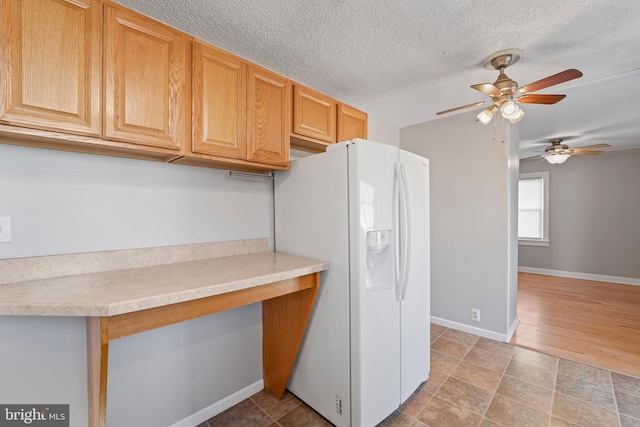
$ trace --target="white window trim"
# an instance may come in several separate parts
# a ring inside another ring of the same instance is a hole
[[[543,236],[541,239],[523,238],[518,238],[518,245],[539,246],[550,246],[549,233],[549,171],[542,171],[540,172],[523,173],[519,175],[519,179],[533,179],[540,178],[543,182],[543,204]]]

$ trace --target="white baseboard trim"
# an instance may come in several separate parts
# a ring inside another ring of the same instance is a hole
[[[520,322],[519,318],[517,317],[516,317],[509,328],[507,332],[507,340],[504,342],[510,342],[510,341],[518,326]]]
[[[484,337],[490,339],[503,342],[508,342],[512,334],[505,334],[463,324],[432,316],[431,317],[431,322],[442,326],[461,331]],[[517,324],[518,323],[514,322],[514,323],[517,328]],[[515,327],[512,325],[514,331],[515,331]],[[511,327],[509,330],[511,331]]]
[[[264,389],[264,380],[260,380],[219,401],[183,419],[169,426],[170,427],[194,427],[232,407],[258,392]]]
[[[537,274],[580,279],[587,280],[606,282],[639,286],[640,286],[640,279],[634,278],[623,277],[602,275],[585,273],[565,271],[545,269],[519,266],[517,271]]]

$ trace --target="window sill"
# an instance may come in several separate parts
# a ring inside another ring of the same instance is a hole
[[[518,244],[520,245],[533,246],[542,246],[547,247],[551,244],[549,240],[537,239],[518,239]]]

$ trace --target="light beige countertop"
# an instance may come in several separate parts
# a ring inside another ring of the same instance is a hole
[[[112,316],[231,292],[293,278],[328,269],[328,263],[300,257],[271,252],[258,252],[139,267],[127,268],[29,280],[0,284],[0,315],[85,316]]]

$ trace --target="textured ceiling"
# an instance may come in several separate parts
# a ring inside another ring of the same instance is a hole
[[[507,69],[508,76],[523,85],[569,68],[577,68],[585,74],[582,78],[544,90],[538,93],[566,93],[568,98],[555,105],[524,105],[526,116],[520,124],[521,157],[533,155],[540,143],[559,136],[570,137],[568,144],[574,146],[605,142],[619,148],[640,147],[640,1],[634,0],[467,0],[332,0],[314,1],[292,0],[116,0],[122,4],[366,111],[371,115],[401,127],[436,119],[435,112],[488,99],[468,85],[494,81],[498,73],[481,67],[480,62],[491,53],[508,48],[518,48],[524,51],[523,59]]]

